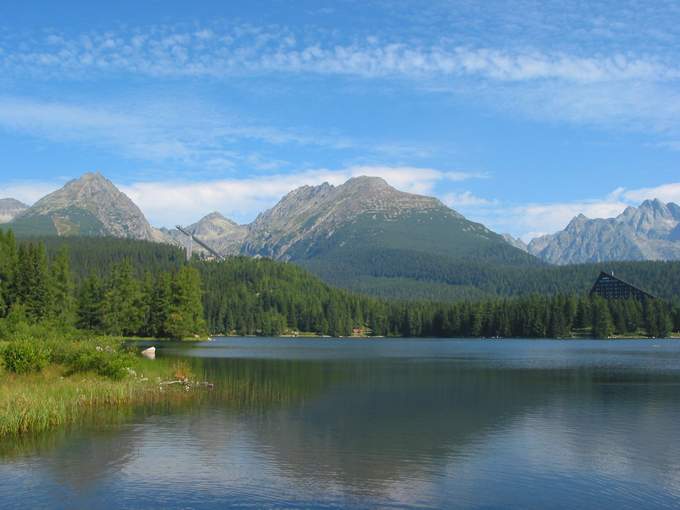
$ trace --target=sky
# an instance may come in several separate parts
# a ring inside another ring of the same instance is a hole
[[[0,5],[0,197],[10,196],[30,203],[87,171],[100,171],[129,195],[156,227],[192,223],[214,209],[239,222],[248,222],[295,187],[329,182],[336,185],[355,175],[380,175],[398,189],[435,196],[469,218],[524,239],[562,229],[573,216],[611,217],[649,197],[680,202],[680,3],[675,1],[457,1],[251,0],[247,2],[200,1],[45,2],[4,0]]]

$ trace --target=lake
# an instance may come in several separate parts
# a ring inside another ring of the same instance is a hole
[[[145,508],[280,508],[651,509],[680,507],[680,342],[659,340],[604,341],[399,339],[377,340],[219,338],[212,343],[159,345],[158,357],[182,357],[216,387],[188,405],[102,414],[101,421],[0,445],[0,508]]]

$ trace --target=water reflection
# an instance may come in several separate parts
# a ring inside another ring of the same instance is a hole
[[[406,342],[375,344],[332,342],[293,342],[291,350],[281,351],[281,341],[226,340],[220,343],[188,348],[175,346],[159,351],[159,356],[183,356],[216,387],[207,399],[181,409],[144,409],[114,424],[61,432],[24,442],[23,448],[5,449],[0,468],[0,498],[12,508],[48,502],[50,507],[157,508],[220,508],[227,506],[379,507],[406,506],[480,508],[673,508],[680,505],[680,443],[675,436],[680,417],[680,347],[675,344],[528,342],[489,345],[481,342]]]

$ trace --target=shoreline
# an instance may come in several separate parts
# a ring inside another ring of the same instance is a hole
[[[0,362],[0,440],[27,434],[46,432],[59,427],[75,425],[98,411],[111,410],[131,410],[135,407],[156,404],[169,404],[186,402],[195,398],[198,391],[209,384],[197,381],[185,362],[173,359],[157,360],[144,359],[138,352],[129,357],[125,367],[125,375],[121,378],[108,377],[97,373],[95,369],[76,371],[62,363],[52,362],[40,370],[27,373],[12,373]],[[1,348],[10,342],[2,342]]]

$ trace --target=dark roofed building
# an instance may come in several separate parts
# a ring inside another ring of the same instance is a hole
[[[639,300],[650,299],[654,299],[654,296],[642,290],[637,287],[614,276],[614,273],[601,272],[589,295],[597,295],[605,299],[635,299]]]

